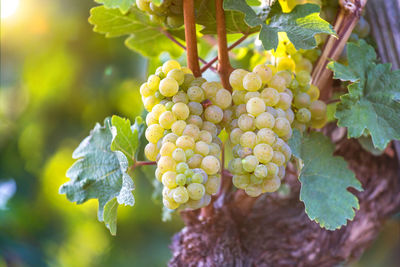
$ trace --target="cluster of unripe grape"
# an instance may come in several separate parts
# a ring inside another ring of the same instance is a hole
[[[326,122],[326,106],[324,102],[318,100],[320,90],[315,86],[310,84],[311,78],[310,74],[311,68],[306,64],[296,69],[296,61],[290,57],[277,58],[277,65],[258,65],[250,72],[240,69],[234,70],[230,76],[230,83],[234,91],[232,95],[234,104],[233,110],[234,118],[230,124],[230,140],[233,145],[233,158],[229,164],[229,169],[233,175],[233,184],[237,187],[243,189],[249,196],[256,197],[265,192],[273,192],[278,190],[284,177],[287,163],[291,157],[291,150],[287,143],[292,134],[292,128],[296,128],[302,132],[308,127],[321,128]]]
[[[220,186],[221,178],[221,164],[220,159],[222,143],[218,136],[221,130],[220,124],[224,121],[224,111],[231,106],[232,98],[230,92],[222,87],[219,82],[207,82],[203,77],[195,78],[189,68],[181,67],[177,61],[169,60],[156,70],[141,87],[140,91],[145,108],[148,112],[146,119],[147,129],[145,133],[146,138],[149,142],[145,148],[145,155],[149,160],[157,161],[156,178],[164,185],[163,194],[163,204],[170,209],[175,209],[179,207],[187,209],[196,209],[208,205],[211,200],[211,195],[216,194]]]
[[[150,15],[150,19],[153,23],[158,24],[163,24],[170,28],[176,28],[182,26],[184,22],[183,19],[183,0],[165,0],[159,5],[158,5],[150,0],[136,0],[136,6],[141,10],[148,13]]]

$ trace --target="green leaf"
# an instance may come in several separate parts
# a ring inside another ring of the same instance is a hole
[[[299,179],[301,183],[300,200],[304,202],[305,206],[305,210],[310,219],[316,221],[320,226],[329,230],[333,230],[338,229],[342,226],[347,224],[347,220],[352,220],[355,215],[355,209],[359,209],[358,198],[348,191],[349,186],[361,191],[362,189],[361,184],[356,178],[353,172],[348,169],[346,161],[341,157],[333,156],[334,146],[322,133],[316,132],[302,136],[295,129],[294,134],[289,143],[295,156],[300,158],[303,162],[303,167],[300,173]]]
[[[261,26],[259,38],[262,42],[264,49],[268,50],[272,49],[276,49],[279,43],[278,34],[280,32],[285,32],[290,40],[297,49],[310,49],[316,46],[316,42],[314,36],[319,33],[335,34],[335,33],[331,25],[319,16],[320,9],[318,5],[312,4],[297,5],[290,13],[284,13],[278,1],[273,4],[269,13],[265,21],[255,13],[255,11],[247,4],[245,0],[224,0],[224,8],[227,10],[233,10],[241,12],[245,15],[245,21],[250,27]]]
[[[112,118],[112,129],[111,127],[112,136],[111,151],[121,151],[127,157],[130,167],[135,159],[135,154],[138,147],[139,134],[137,126],[131,128],[131,124],[129,119],[125,119],[114,115]],[[139,122],[140,125],[143,122]]]
[[[216,19],[215,2],[206,0],[199,0],[195,2],[196,16],[196,23],[201,25],[205,27],[201,31],[202,34],[216,34]],[[252,28],[247,25],[244,20],[244,14],[240,12],[235,11],[231,11],[225,10],[225,20],[226,30],[227,34],[241,33],[248,34],[259,31],[259,27]]]
[[[364,134],[370,134],[375,147],[382,151],[391,140],[400,139],[400,70],[395,71],[391,71],[390,64],[376,64],[376,55],[374,49],[361,39],[358,43],[348,43],[347,48],[349,66],[344,66],[335,62],[331,62],[328,66],[334,73],[336,78],[346,81],[352,82],[348,87],[348,93],[341,96],[341,101],[337,106],[335,116],[338,120],[338,126],[347,127],[349,138],[357,138]]]
[[[66,194],[69,201],[81,204],[90,199],[97,199],[99,203],[98,216],[99,221],[104,221],[104,216],[105,207],[112,199],[116,198],[118,203],[133,206],[134,204],[134,198],[132,194],[134,187],[133,181],[127,173],[128,166],[128,161],[126,157],[122,152],[118,151],[113,152],[110,148],[112,140],[111,121],[108,117],[104,122],[104,126],[97,124],[88,137],[83,140],[73,153],[73,158],[77,160],[66,173],[71,180],[64,184],[60,188],[60,194]]]
[[[127,13],[136,1],[134,0],[95,0],[95,2],[103,4],[107,8],[119,8],[119,9],[123,14]]]
[[[105,34],[106,37],[116,37],[125,35],[129,35],[125,42],[127,47],[148,57],[156,57],[163,52],[169,52],[173,57],[177,57],[181,55],[183,51],[180,47],[170,41],[164,34],[165,29],[160,26],[153,25],[146,14],[136,8],[131,8],[129,13],[123,15],[119,9],[108,9],[103,6],[91,8],[91,16],[89,17],[89,21],[94,27],[94,31],[100,33]],[[175,36],[183,36],[183,30],[176,30],[174,31],[168,31]]]
[[[114,198],[111,200],[105,205],[104,210],[104,222],[106,226],[110,231],[112,235],[116,235],[117,227],[117,217],[118,203],[116,198]]]

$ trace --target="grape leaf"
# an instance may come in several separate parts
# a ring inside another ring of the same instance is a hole
[[[289,142],[295,156],[300,158],[303,163],[300,174],[299,179],[301,183],[300,200],[304,202],[305,206],[305,211],[311,220],[316,221],[320,226],[329,230],[333,230],[338,229],[342,226],[347,224],[347,220],[352,220],[355,215],[355,209],[359,209],[358,198],[347,190],[350,186],[360,191],[362,190],[361,184],[356,178],[353,172],[348,169],[346,161],[341,157],[333,156],[334,146],[327,137],[318,132],[312,132],[303,136],[295,129],[294,133]]]
[[[140,127],[136,125],[134,129],[131,125],[129,119],[125,119],[114,115],[111,120],[112,124],[111,133],[112,131],[112,136],[111,151],[121,151],[127,157],[130,167],[133,163],[135,156],[136,150],[138,146],[139,134],[137,127]],[[139,117],[141,119],[137,119],[135,124],[142,124],[141,118]]]
[[[196,16],[196,23],[204,26],[200,33],[204,34],[216,34],[216,17],[215,2],[206,0],[199,0],[195,2]],[[259,27],[252,28],[247,25],[244,20],[244,16],[241,12],[225,10],[225,20],[226,30],[227,34],[241,33],[248,34],[259,31]]]
[[[73,153],[73,158],[77,160],[67,172],[67,176],[71,179],[60,187],[60,194],[66,194],[69,201],[81,204],[90,199],[98,199],[99,204],[98,213],[98,220],[103,222],[104,218],[105,206],[115,197],[119,204],[134,206],[134,198],[131,191],[135,188],[132,179],[127,173],[128,166],[128,161],[125,155],[119,151],[111,151],[112,134],[111,129],[111,120],[107,117],[104,122],[104,126],[97,124],[88,137],[83,140]],[[110,213],[111,203],[107,207],[107,223],[110,230],[113,226],[110,224],[111,216],[114,212]]]
[[[107,203],[104,208],[104,222],[106,226],[110,231],[112,235],[116,235],[117,227],[117,218],[118,202],[116,198],[114,198],[108,202]]]
[[[400,70],[392,71],[390,64],[376,64],[376,54],[373,48],[361,39],[358,43],[349,43],[347,46],[348,66],[335,62],[331,62],[327,65],[334,73],[334,77],[343,81],[350,81],[351,83],[348,87],[348,93],[341,96],[336,111],[335,116],[338,120],[338,126],[347,127],[349,138],[357,138],[365,134],[370,134],[375,148],[383,150],[391,140],[400,139]]]
[[[319,16],[320,8],[318,5],[312,4],[297,5],[290,13],[284,13],[278,1],[273,4],[265,20],[258,16],[252,8],[247,4],[245,0],[224,0],[224,10],[233,10],[241,12],[245,15],[245,21],[250,27],[261,26],[259,37],[263,45],[264,49],[268,50],[277,48],[279,43],[278,32],[285,32],[290,40],[297,49],[310,49],[316,46],[316,42],[314,36],[319,33],[335,34],[335,33],[331,25]]]
[[[136,1],[134,0],[95,0],[95,2],[103,4],[107,8],[119,8],[120,11],[124,14],[126,14]]]
[[[126,46],[134,51],[138,52],[147,57],[156,57],[164,51],[170,53],[172,57],[177,57],[181,55],[183,51],[180,47],[173,43],[165,36],[164,32],[167,30],[157,25],[152,24],[149,19],[148,16],[136,8],[131,8],[129,13],[123,15],[119,9],[108,9],[103,6],[91,8],[89,21],[94,27],[94,31],[100,33],[105,34],[106,37],[116,37],[126,35],[130,35],[125,41]],[[168,31],[171,34],[179,37],[183,35],[183,30]]]

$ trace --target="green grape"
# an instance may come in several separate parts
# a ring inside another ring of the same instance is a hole
[[[151,12],[150,5],[150,0],[136,0],[136,4],[139,9],[146,12]]]
[[[218,90],[223,88],[221,84],[218,82],[203,82],[205,83],[201,84],[201,88],[205,91],[206,98],[210,99],[215,97],[216,94]]]
[[[181,162],[182,163],[186,161],[186,155],[184,150],[180,148],[176,148],[173,152],[172,155],[172,157],[176,162]],[[179,163],[177,165],[177,169],[179,164]],[[179,172],[178,169],[177,171]]]
[[[300,86],[305,86],[309,84],[311,80],[311,76],[310,73],[303,70],[301,71],[299,71],[296,76],[297,81],[298,81]]]
[[[215,156],[215,157],[219,157],[221,152],[221,149],[219,145],[215,143],[211,143],[210,146],[210,150],[209,154]]]
[[[171,111],[167,111],[160,115],[159,121],[160,125],[165,129],[171,129],[172,125],[176,122],[176,118],[172,112]]]
[[[208,180],[205,185],[205,189],[207,194],[214,195],[217,193],[220,187],[221,183],[221,178],[217,176],[210,176],[208,179]]]
[[[178,15],[170,15],[172,16],[167,16],[166,21],[167,26],[171,28],[177,28],[183,25],[184,23],[183,17]]]
[[[190,68],[186,67],[181,67],[181,69],[184,73],[185,75],[188,74],[193,76],[194,78],[192,70]]]
[[[146,97],[143,101],[143,102],[145,109],[149,112],[151,112],[152,108],[157,104],[159,103],[159,98],[158,100],[155,96],[151,95],[152,96]]]
[[[296,114],[296,119],[301,123],[308,123],[311,119],[311,112],[306,108],[302,108],[298,110]]]
[[[162,182],[162,175],[163,175],[159,169],[160,168],[156,168],[155,173],[156,179],[160,182]]]
[[[140,93],[142,97],[148,97],[152,95],[153,93],[153,92],[149,86],[148,87],[148,83],[143,83],[140,88]]]
[[[263,84],[265,84],[269,82],[271,80],[272,76],[272,71],[268,66],[264,65],[258,65],[254,67],[253,72],[257,74],[261,79]]]
[[[199,140],[200,140],[208,144],[211,144],[212,140],[212,137],[211,133],[205,130],[201,130],[199,136]]]
[[[221,125],[224,129],[225,127],[228,131],[228,129],[233,118],[233,111],[231,109],[227,109],[223,111],[223,118],[221,122]]]
[[[232,143],[233,144],[235,145],[240,143],[240,139],[244,132],[239,128],[236,128],[232,130],[230,134],[230,139]]]
[[[234,157],[239,157],[243,159],[244,158],[247,156],[252,154],[252,150],[251,148],[243,147],[239,146],[241,145],[236,145],[233,150],[232,152],[233,152]]]
[[[266,109],[266,111],[273,115],[275,119],[276,118],[278,117],[277,109],[276,111],[276,109],[269,106],[267,106]]]
[[[244,172],[244,170],[242,164],[242,160],[239,158],[235,158],[231,160],[228,165],[228,169],[231,173],[235,175],[239,174],[243,174]]]
[[[270,179],[278,175],[279,167],[274,163],[270,162],[266,164],[268,171],[268,173],[267,178]]]
[[[184,135],[179,137],[178,137],[176,141],[176,146],[185,150],[188,149],[194,149],[195,143],[194,139],[190,136],[186,136]]]
[[[187,160],[187,162],[190,168],[192,169],[200,167],[203,157],[203,156],[199,154],[195,154]]]
[[[279,108],[277,108],[275,109],[276,113],[276,118],[286,118],[286,112],[283,110]]]
[[[286,88],[284,92],[284,93],[288,94],[291,98],[292,101],[293,97],[293,93],[290,89]]]
[[[320,92],[319,88],[314,85],[310,85],[310,87],[308,91],[306,92],[310,97],[310,101],[312,102],[318,100],[319,96],[320,96]]]
[[[155,72],[155,76],[156,75],[161,79],[165,78],[166,76],[164,72],[163,74],[162,67],[163,66],[161,66],[157,68]]]
[[[263,112],[256,117],[255,121],[255,125],[257,129],[268,128],[272,129],[273,128],[275,123],[275,119],[273,115],[271,113],[267,112]]]
[[[250,183],[253,185],[258,185],[262,184],[263,180],[264,179],[257,177],[254,173],[252,174],[250,174]]]
[[[163,156],[172,156],[172,153],[175,151],[176,147],[174,143],[170,142],[165,142],[162,146],[160,150],[160,155]]]
[[[163,79],[161,79],[159,87],[160,93],[166,97],[171,97],[175,95],[178,91],[179,90],[179,86],[178,82],[174,79],[167,77]]]
[[[285,176],[286,170],[285,166],[279,166],[278,176],[277,174],[277,176],[281,179],[283,179]]]
[[[180,69],[172,69],[172,70],[168,72],[167,77],[171,78],[175,80],[176,80],[179,85],[182,85],[184,81],[184,75],[185,75],[183,71]]]
[[[257,143],[263,143],[271,145],[275,143],[276,138],[276,134],[270,129],[268,128],[261,128],[257,133]]]
[[[292,123],[294,120],[295,115],[294,114],[293,110],[289,108],[290,109],[285,110],[285,112],[286,116],[285,116],[288,121],[292,124]]]
[[[230,74],[229,81],[230,84],[234,90],[244,90],[243,83],[244,78],[248,73],[248,71],[241,69],[236,69]]]
[[[245,101],[245,99],[246,91],[239,91],[235,90],[234,92],[233,90],[232,97],[233,103],[238,106],[238,105],[247,103]]]
[[[184,203],[186,203],[189,199],[189,195],[187,190],[184,186],[180,186],[175,189],[174,188],[173,197],[174,201],[181,204]]]
[[[239,175],[233,175],[232,180],[233,185],[238,188],[240,189],[244,189],[249,185],[250,181],[250,175],[248,174],[241,174]]]
[[[176,188],[177,187],[176,180],[176,173],[173,171],[166,171],[162,176],[162,182],[164,186],[170,189]]]
[[[213,137],[215,137],[217,134],[217,129],[216,125],[210,122],[206,121],[204,121],[201,129],[206,131],[210,132]]]
[[[157,157],[158,152],[159,152],[156,145],[152,143],[148,143],[145,148],[144,151],[146,158],[151,161],[155,161]]]
[[[261,143],[262,144],[257,144],[254,148],[253,152],[256,157],[257,157],[258,161],[264,164],[268,163],[272,159],[273,155],[273,150],[271,146],[267,144]]]
[[[194,151],[191,149],[186,149],[185,152],[186,158],[188,159],[194,155]]]
[[[166,110],[171,111],[172,111],[172,108],[174,104],[174,102],[170,101],[168,101],[165,105]]]
[[[184,186],[186,183],[186,175],[182,173],[178,173],[180,174],[177,174],[176,179],[176,184],[180,186]]]
[[[268,193],[276,192],[279,188],[281,184],[280,178],[276,176],[271,179],[268,179],[263,182],[262,189],[263,192],[270,192]]]
[[[189,112],[189,108],[186,104],[179,102],[181,103],[176,103],[172,108],[172,112],[178,120],[184,120],[188,118],[190,111]]]
[[[327,117],[325,117],[321,119],[314,119],[314,117],[311,121],[311,127],[318,129],[322,128],[327,122]]]
[[[294,100],[294,104],[298,109],[302,108],[306,108],[310,106],[310,96],[306,93],[299,93],[299,94],[295,96]]]
[[[209,154],[209,145],[206,143],[202,141],[197,141],[199,142],[196,142],[194,151],[199,154],[203,156],[205,156]]]
[[[273,129],[276,134],[280,137],[285,136],[289,134],[291,130],[291,126],[289,121],[284,117],[279,117],[275,120],[275,124]]]
[[[255,97],[259,98],[260,97],[260,93],[256,91],[257,92],[247,92],[245,95],[245,103],[247,103],[251,98]]]
[[[256,91],[260,89],[262,85],[262,81],[258,74],[250,72],[251,73],[247,73],[243,78],[243,88],[247,90],[248,91]]]
[[[195,173],[192,177],[192,178],[191,182],[194,183],[203,183],[204,179],[202,174],[200,173]]]
[[[213,175],[219,172],[220,170],[220,163],[218,159],[214,156],[208,155],[202,159],[201,166],[202,169],[209,175]]]
[[[257,116],[265,111],[266,106],[264,102],[261,98],[255,97],[253,98],[252,98],[247,102],[246,107],[247,112],[254,116]]]
[[[260,96],[264,101],[267,106],[275,106],[279,101],[279,93],[276,89],[272,88],[266,88],[261,92]]]
[[[149,126],[153,124],[158,124],[158,119],[156,118],[155,117],[153,113],[151,112],[147,114],[146,117],[146,125]]]
[[[266,165],[260,164],[255,168],[254,173],[254,175],[259,178],[262,179],[263,179],[267,178],[268,174],[268,169]]]
[[[286,135],[281,137],[284,141],[288,141],[291,137],[293,133],[293,132],[292,128],[289,128],[289,131],[287,135],[286,133]]]
[[[197,140],[199,136],[200,132],[200,130],[198,126],[193,124],[187,124],[183,132],[183,136],[184,135],[192,137],[195,140]]]
[[[307,73],[311,73],[312,71],[313,66],[311,61],[309,59],[303,58],[301,61],[297,62],[295,72],[298,73],[301,71],[306,71]]]
[[[288,162],[291,158],[292,153],[291,149],[288,144],[285,143],[282,147],[281,145],[280,151],[284,154],[285,158],[285,162]]]
[[[159,120],[160,115],[164,113],[165,111],[166,113],[166,109],[164,105],[160,104],[156,104],[153,108],[151,112],[157,120],[158,118]]]
[[[178,140],[178,135],[177,135],[173,133],[168,133],[170,134],[165,135],[163,139],[162,138],[162,143],[169,142],[176,143],[177,138]]]
[[[188,105],[189,109],[191,114],[196,115],[201,115],[203,112],[203,107],[200,103],[196,102],[189,102]]]
[[[204,196],[205,192],[205,188],[203,184],[197,183],[192,183],[187,186],[187,190],[190,198],[194,200],[199,200]]]
[[[157,6],[155,3],[151,2],[150,1],[150,5],[151,13],[160,16],[164,15],[165,11],[165,9],[161,6]]]
[[[279,92],[283,92],[285,90],[286,86],[286,82],[284,78],[278,75],[274,75],[268,84],[268,86],[273,88],[277,90]]]
[[[175,171],[176,165],[175,159],[174,161],[173,158],[169,156],[161,156],[159,160],[157,165],[161,172],[164,173],[168,171]]]
[[[262,191],[260,187],[256,185],[252,185],[252,184],[248,186],[245,189],[246,194],[252,197],[259,197],[257,196],[261,195]]]
[[[234,129],[239,127],[238,124],[238,119],[233,119],[230,124],[230,129]]]
[[[277,69],[279,72],[282,71],[287,70],[294,71],[295,67],[295,63],[294,60],[286,56],[279,58],[279,60],[277,65]]]
[[[241,130],[245,132],[247,131],[251,131],[255,129],[255,119],[252,117],[246,114],[242,114],[239,118],[238,121],[238,125]]]
[[[283,153],[278,151],[274,151],[273,154],[273,158],[272,156],[271,162],[275,163],[277,166],[281,166],[285,164],[286,160],[284,155]]]
[[[215,105],[210,105],[212,106],[207,107],[204,112],[205,119],[210,122],[215,124],[220,123],[223,117],[223,112],[221,108]]]
[[[203,124],[203,121],[201,117],[197,115],[190,115],[187,119],[187,121],[186,119],[187,124],[191,124],[195,125],[199,128],[201,128]]]
[[[199,102],[203,101],[205,99],[205,95],[204,92],[202,88],[198,86],[193,86],[188,89],[187,94],[189,98],[190,101]]]
[[[232,96],[230,92],[228,90],[224,89],[219,89],[216,94],[214,104],[221,108],[222,109],[226,109],[231,105],[232,101]]]
[[[172,99],[173,102],[176,103],[182,102],[183,103],[188,104],[189,100],[189,99],[186,93],[182,91],[180,91],[176,93],[177,94],[173,96]]]
[[[281,138],[277,138],[275,143],[274,143],[272,147],[275,151],[276,150],[280,151],[285,144],[286,144]]]
[[[325,103],[323,101],[317,100],[313,102],[312,102],[309,108],[313,120],[321,120],[325,118],[326,116],[326,112],[327,108]]]
[[[283,110],[286,110],[290,108],[292,103],[292,97],[288,94],[284,92],[283,93],[279,93],[279,100],[276,106],[276,108],[279,108]]]
[[[185,73],[184,75],[184,81],[182,85],[180,86],[185,90],[187,90],[190,86],[190,85],[193,81],[195,79],[194,75],[189,73]],[[185,72],[184,69],[184,68],[181,69]]]
[[[172,124],[171,129],[172,133],[173,133],[179,136],[182,135],[183,132],[186,126],[186,122],[182,120],[178,120]]]
[[[164,128],[157,124],[152,124],[146,129],[145,134],[147,140],[151,143],[152,143],[156,144],[162,137],[164,132]]]
[[[173,200],[165,199],[164,197],[163,201],[163,205],[167,208],[171,210],[173,210],[179,207],[179,204],[177,203]]]
[[[244,170],[248,172],[253,172],[259,163],[259,161],[257,157],[253,155],[248,155],[250,156],[246,156],[243,160],[242,158],[242,165]]]
[[[299,89],[299,84],[297,80],[296,79],[292,79],[291,83],[290,83],[289,87],[291,91],[297,93]]]
[[[206,79],[205,79],[202,77],[198,77],[194,79],[190,86],[200,86],[204,89],[202,86],[203,84],[207,82]]]
[[[304,93],[308,91],[310,88],[310,84],[308,84],[304,86],[299,86],[299,91]]]
[[[162,71],[166,76],[171,70],[176,69],[181,69],[181,65],[175,60],[169,60],[165,62],[162,66]]]
[[[284,79],[285,81],[285,87],[288,87],[290,84],[293,78],[292,77],[292,72],[288,70],[281,70],[283,71],[279,71],[276,75],[278,75]]]
[[[240,145],[243,147],[254,148],[257,143],[257,136],[254,132],[250,131],[246,131],[240,138]]]
[[[235,115],[238,119],[242,114],[246,114],[247,113],[246,108],[246,104],[241,104],[237,106],[235,111]]]

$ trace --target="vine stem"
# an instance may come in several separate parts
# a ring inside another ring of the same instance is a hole
[[[195,23],[194,0],[183,0],[183,11],[184,17],[185,35],[187,47],[187,60],[188,66],[192,71],[195,77],[201,76],[201,74],[198,55],[197,44],[196,27]]]
[[[186,46],[181,43],[175,38],[167,31],[163,29],[160,29],[161,32],[168,38],[173,42],[186,51],[187,50]],[[209,64],[207,61],[200,57],[198,57],[200,62],[201,62],[206,65]],[[217,72],[217,70],[215,68],[211,67],[210,68],[213,72]]]
[[[231,88],[229,82],[229,76],[233,69],[230,63],[229,59],[227,41],[226,33],[225,14],[223,8],[223,0],[215,0],[216,12],[217,33],[218,39],[217,37],[218,47],[218,65],[217,70],[220,76],[223,87],[231,91]]]
[[[230,46],[228,47],[228,51],[232,50],[234,48],[244,41],[249,36],[246,34],[244,35],[234,43]],[[212,64],[213,64],[218,60],[218,56],[215,57],[201,68],[201,72],[203,72],[207,70],[208,68],[212,68]]]

